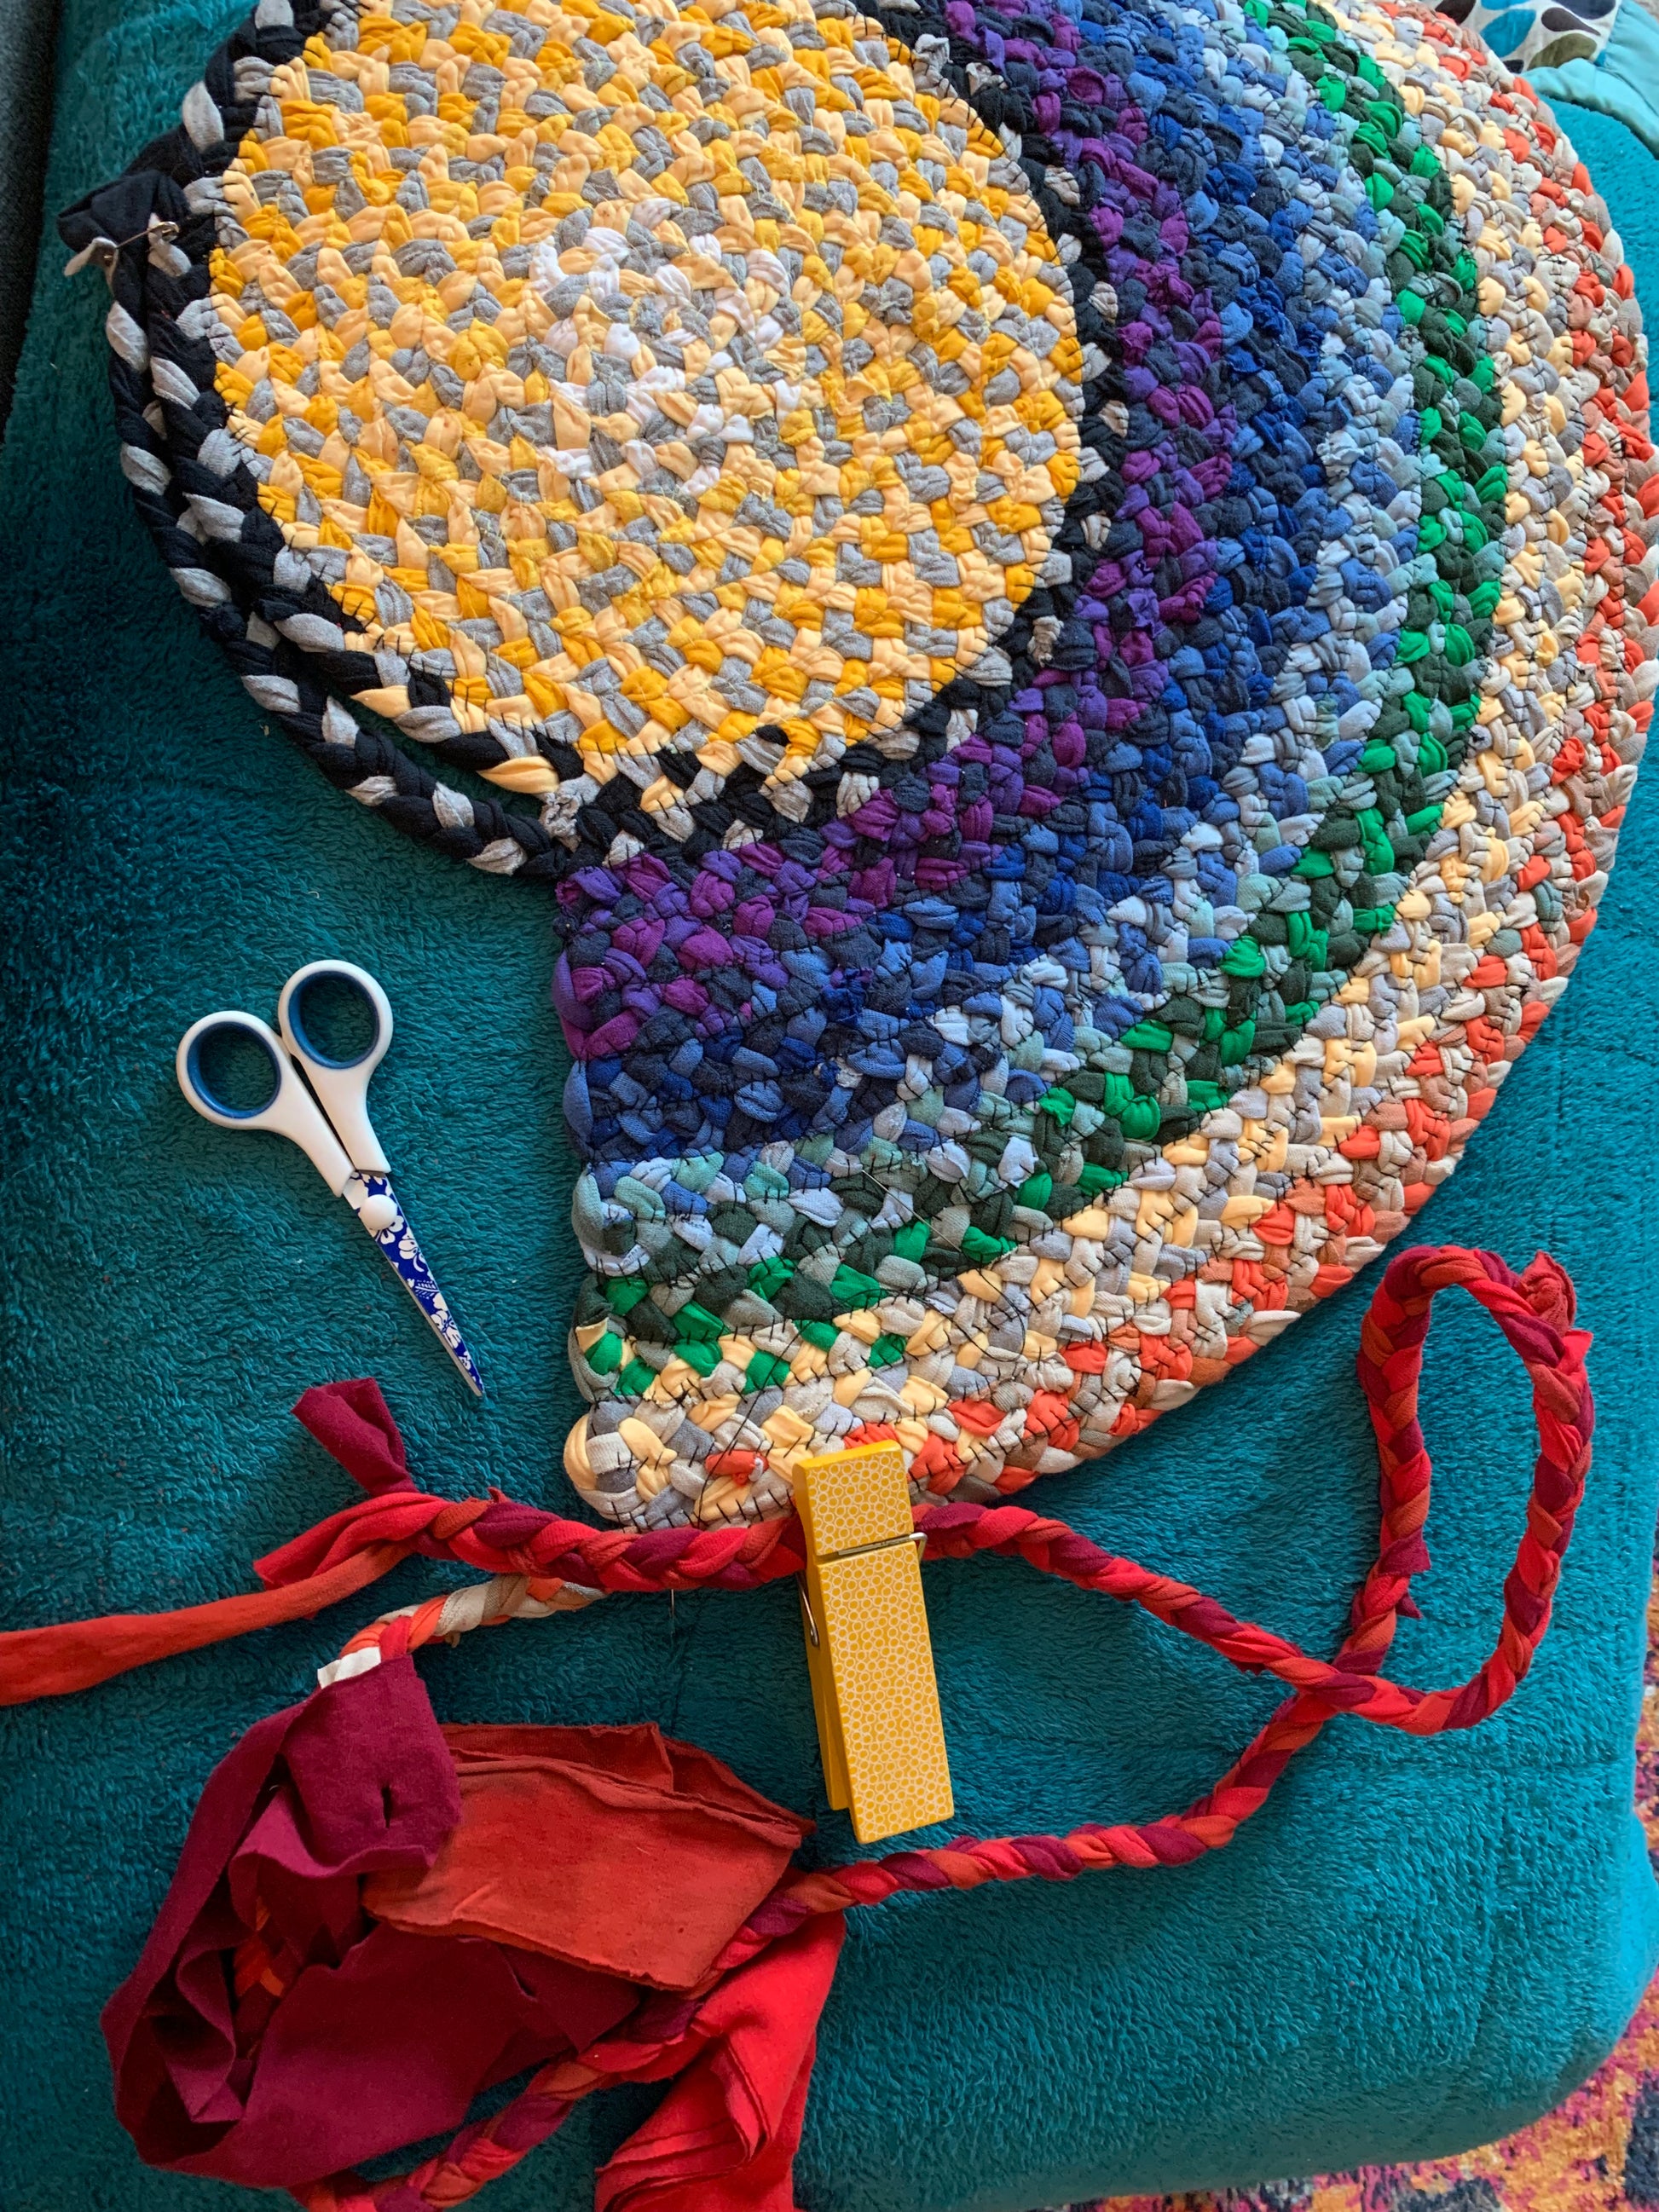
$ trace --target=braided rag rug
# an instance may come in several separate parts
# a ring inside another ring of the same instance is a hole
[[[741,1926],[713,1970],[729,1978],[883,1897],[1115,1867],[1182,1869],[1229,1838],[1334,1711],[1421,1737],[1482,1723],[1515,1692],[1544,1632],[1589,1457],[1584,1347],[1561,1271],[1455,1249],[1405,1255],[1379,1292],[1361,1359],[1383,1462],[1383,1534],[1334,1661],[1006,1498],[1182,1406],[1353,1276],[1443,1182],[1568,976],[1591,927],[1651,708],[1654,476],[1632,272],[1570,147],[1525,88],[1438,20],[1270,4],[856,15],[838,7],[301,9],[264,0],[133,171],[65,218],[72,245],[106,264],[122,466],[173,574],[263,708],[356,796],[431,847],[555,896],[583,1284],[571,1344],[585,1398],[566,1466],[611,1534],[495,1499],[449,1506],[413,1485],[379,1401],[329,1399],[382,1440],[336,1449],[374,1496],[262,1565],[269,1597],[8,1645],[21,1696],[319,1607],[418,1549],[489,1569],[489,1590],[406,1607],[356,1640],[324,1698],[400,1697],[416,1644],[611,1589],[750,1588],[793,1570],[789,1471],[805,1453],[888,1437],[905,1449],[929,1557],[1010,1554],[1139,1606],[1292,1695],[1186,1813],[798,1868]],[[1430,1298],[1451,1283],[1489,1307],[1529,1370],[1542,1448],[1498,1643],[1462,1688],[1424,1694],[1376,1673],[1424,1554],[1428,1469],[1413,1408]],[[398,2179],[265,2171],[321,2209],[450,2204],[512,2167],[602,2082],[659,2077],[701,2031],[650,2008]],[[287,1968],[252,1923],[237,1951],[238,2002],[287,1994]],[[1650,1948],[1633,1902],[1624,1980]]]
[[[405,830],[489,872],[554,887],[583,1285],[570,1350],[589,1412],[564,1454],[582,1497],[629,1526],[749,1521],[789,1510],[792,1464],[850,1441],[897,1437],[919,1494],[989,1499],[1103,1451],[1224,1375],[1382,1249],[1452,1168],[1588,934],[1651,708],[1658,498],[1632,276],[1565,143],[1530,97],[1440,20],[1275,7],[927,13],[913,0],[889,27],[835,0],[641,13],[403,4],[387,16],[266,0],[185,100],[182,125],[62,227],[110,266],[112,372],[125,471],[169,568],[254,695],[334,780]],[[539,802],[534,812],[449,788],[446,763]],[[347,701],[391,719],[417,753],[360,721]]]

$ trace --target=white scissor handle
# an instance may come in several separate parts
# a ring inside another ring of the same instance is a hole
[[[296,1058],[354,1166],[363,1174],[389,1175],[391,1167],[367,1114],[367,1091],[370,1079],[389,1047],[394,1026],[391,1006],[379,981],[359,966],[339,960],[322,960],[300,969],[285,983],[278,1001],[278,1026],[289,1050]],[[326,1053],[307,1030],[306,1004],[308,991],[324,981],[346,985],[366,1002],[374,1019],[374,1033],[366,1050],[357,1057],[343,1060]]]
[[[337,1196],[343,1194],[355,1168],[292,1062],[282,1040],[264,1022],[240,1011],[222,1011],[203,1017],[186,1030],[177,1048],[175,1065],[180,1089],[191,1107],[206,1120],[232,1130],[264,1130],[285,1136],[307,1154]],[[265,1051],[270,1063],[274,1087],[265,1103],[251,1109],[237,1109],[214,1095],[203,1066],[203,1048],[210,1036],[233,1034],[250,1039]]]

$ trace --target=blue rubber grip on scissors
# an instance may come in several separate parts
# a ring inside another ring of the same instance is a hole
[[[356,1170],[364,1174],[389,1175],[391,1166],[367,1114],[367,1085],[390,1045],[394,1028],[391,1004],[379,981],[362,968],[341,960],[322,960],[300,969],[288,980],[278,1000],[278,1025],[285,1045],[303,1066],[306,1076]],[[306,1026],[306,998],[312,988],[325,981],[345,985],[367,1005],[375,1022],[373,1037],[362,1053],[343,1060],[330,1054],[316,1042]]]
[[[175,1066],[181,1092],[198,1114],[218,1126],[238,1131],[262,1130],[284,1136],[306,1152],[336,1195],[342,1195],[356,1171],[353,1164],[295,1069],[281,1038],[258,1018],[238,1011],[222,1011],[202,1018],[185,1033],[176,1051]],[[203,1066],[203,1048],[211,1037],[233,1034],[249,1039],[264,1049],[270,1063],[275,1085],[269,1098],[256,1109],[237,1109],[217,1097],[210,1088]]]

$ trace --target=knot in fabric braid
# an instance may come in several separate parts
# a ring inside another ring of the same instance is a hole
[[[486,1500],[470,1499],[445,1505],[431,1522],[429,1535],[433,1543],[445,1547],[486,1514],[489,1509]]]

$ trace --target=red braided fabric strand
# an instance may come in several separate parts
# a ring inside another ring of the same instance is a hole
[[[896,1893],[1025,1879],[1069,1880],[1089,1869],[1184,1864],[1225,1844],[1264,1802],[1287,1763],[1339,1711],[1421,1736],[1475,1726],[1513,1694],[1543,1636],[1590,1460],[1593,1407],[1583,1364],[1589,1336],[1572,1328],[1571,1284],[1543,1255],[1519,1278],[1492,1254],[1455,1248],[1416,1248],[1389,1266],[1364,1326],[1358,1366],[1380,1450],[1382,1516],[1378,1555],[1352,1605],[1348,1633],[1334,1662],[1319,1662],[1185,1585],[1103,1551],[1060,1522],[1015,1508],[956,1504],[916,1513],[929,1558],[1013,1554],[1087,1589],[1135,1603],[1246,1669],[1271,1672],[1294,1690],[1220,1781],[1186,1810],[1147,1824],[1085,1825],[1066,1835],[955,1839],[947,1844],[788,1876],[739,1933],[712,1971],[710,1984],[814,1914],[880,1903]],[[1540,1441],[1522,1536],[1504,1591],[1504,1617],[1496,1648],[1466,1685],[1429,1692],[1392,1683],[1379,1674],[1414,1576],[1430,1564],[1422,1534],[1431,1501],[1431,1467],[1416,1413],[1422,1350],[1436,1294],[1462,1286],[1492,1315],[1528,1370]],[[664,2078],[695,2014],[696,2001],[660,2000],[582,2055],[547,2067],[496,2117],[464,2128],[445,2151],[406,2175],[370,2186],[349,2175],[299,2194],[308,2212],[436,2212],[465,2201],[556,2130],[576,2102],[592,2089],[629,2079]],[[478,1556],[483,1515],[451,1540],[452,1553],[499,1571],[562,1573],[573,1551],[582,1560],[580,1578],[607,1587],[696,1587],[744,1586],[793,1571],[799,1549],[767,1529],[686,1537],[629,1539],[550,1522],[524,1538],[510,1564]]]

